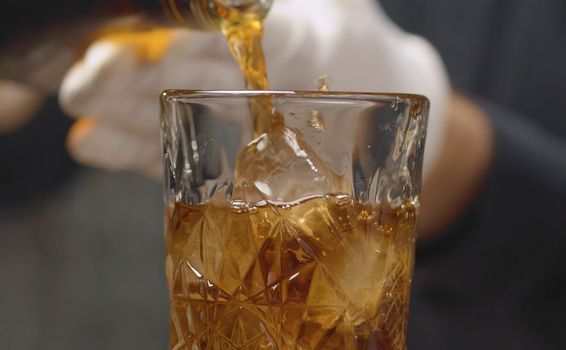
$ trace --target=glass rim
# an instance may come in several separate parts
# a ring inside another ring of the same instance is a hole
[[[187,89],[166,89],[161,94],[161,99],[173,103],[180,102],[184,99],[199,99],[218,98],[241,97],[246,98],[264,96],[295,98],[316,98],[334,100],[365,101],[394,102],[404,102],[410,104],[414,103],[421,104],[429,104],[430,102],[426,96],[418,94],[387,92],[359,92],[337,91],[279,90],[209,90]]]

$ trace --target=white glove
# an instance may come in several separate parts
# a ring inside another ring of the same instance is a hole
[[[158,94],[165,88],[221,89],[242,89],[244,85],[242,76],[230,55],[225,39],[218,33],[191,32],[184,30],[166,32],[162,30],[124,40],[109,39],[96,42],[90,46],[83,59],[70,70],[63,82],[60,93],[61,103],[73,116],[90,116],[89,122],[81,121],[71,130],[68,144],[71,154],[83,163],[114,170],[137,170],[159,177],[161,166],[159,141]],[[447,109],[449,88],[448,80],[440,58],[432,47],[422,38],[403,32],[391,22],[374,0],[275,0],[271,11],[266,20],[266,33],[264,42],[271,88],[275,90],[313,90],[317,76],[329,75],[331,89],[337,91],[388,91],[423,94],[430,98],[432,104],[425,158],[425,175],[432,168],[444,141],[445,114]]]

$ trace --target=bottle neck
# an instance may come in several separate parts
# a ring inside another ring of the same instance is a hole
[[[106,8],[108,10],[102,15],[119,15],[142,14],[152,18],[164,18],[168,20],[170,24],[200,30],[214,31],[219,29],[219,19],[215,14],[218,2],[214,0],[121,0],[117,1],[113,0],[101,0],[99,7],[103,12]],[[112,3],[111,7],[108,3]]]
[[[219,30],[221,26],[221,21],[238,21],[245,18],[250,18],[263,19],[271,7],[273,0],[154,0],[161,2],[162,10],[175,24],[190,28],[211,31]]]
[[[214,30],[218,30],[219,26],[218,21],[212,16],[213,8],[213,0],[153,0],[161,3],[161,8],[168,17],[177,24],[188,28],[213,31]]]
[[[170,24],[180,26],[188,27],[193,29],[212,30],[216,29],[217,27],[209,14],[210,4],[214,3],[214,0],[92,0],[88,2],[81,16],[77,12],[76,17],[82,16],[87,17],[105,19],[131,15],[144,15],[152,19],[168,19]]]

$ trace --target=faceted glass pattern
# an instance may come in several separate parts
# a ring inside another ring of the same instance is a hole
[[[253,93],[211,93],[174,91],[164,94],[162,115],[166,172],[166,268],[171,304],[170,349],[406,349],[406,333],[422,156],[427,100],[417,96],[362,95],[367,99],[359,102],[361,96],[315,93],[297,96],[274,92],[274,100],[287,118],[294,134],[305,139],[289,144],[307,164],[325,164],[334,178],[347,179],[351,189],[340,188],[340,193],[331,193],[313,183],[310,187],[292,177],[310,178],[292,159],[285,159],[277,177],[261,174],[261,183],[238,182],[235,169],[239,151],[249,145],[252,133],[246,117],[246,101]],[[293,200],[276,201],[269,197],[274,191],[285,186],[293,186]],[[324,117],[325,135],[310,130],[314,107]],[[337,138],[345,129],[341,123],[345,117],[350,119],[352,134]],[[342,145],[325,147],[324,136]],[[318,168],[317,179],[331,177]],[[218,137],[225,132],[237,133],[236,137]],[[228,131],[219,124],[220,119],[232,127]],[[254,178],[254,169],[248,169],[246,179]],[[285,167],[295,170],[285,175]]]

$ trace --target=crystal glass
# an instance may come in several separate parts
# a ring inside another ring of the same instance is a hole
[[[166,235],[166,270],[170,300],[170,349],[406,349],[406,333],[424,143],[429,100],[417,95],[322,92],[196,91],[170,90],[163,93],[161,118],[165,171]],[[257,133],[257,105],[268,106],[275,122],[267,132]]]

